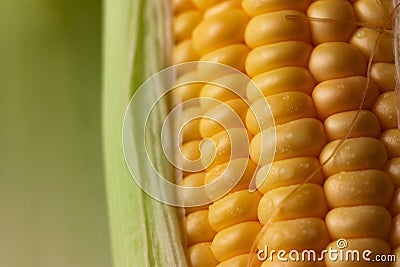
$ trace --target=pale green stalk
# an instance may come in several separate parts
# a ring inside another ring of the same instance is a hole
[[[122,145],[122,128],[124,115],[129,99],[144,79],[165,67],[168,61],[165,55],[169,55],[169,41],[166,35],[169,15],[167,1],[153,0],[106,0],[104,5],[105,27],[103,54],[103,135],[106,172],[106,182],[114,267],[177,266],[186,266],[177,209],[163,204],[149,197],[138,187],[129,173],[124,160]],[[159,145],[154,145],[150,154],[159,155]],[[150,179],[146,170],[141,170],[142,179]],[[164,162],[158,161],[161,170],[171,171],[167,168],[163,168]],[[155,129],[160,127],[160,122],[155,121],[152,125]],[[143,157],[146,155],[137,155]]]

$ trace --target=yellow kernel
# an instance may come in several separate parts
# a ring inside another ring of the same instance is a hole
[[[258,249],[265,249],[266,245],[269,249],[290,251],[293,250],[301,251],[305,249],[313,249],[318,252],[325,248],[329,241],[329,237],[325,225],[324,221],[320,218],[309,217],[299,219],[289,220],[271,223],[262,237],[258,245]]]
[[[365,75],[367,66],[366,60],[360,52],[355,47],[348,43],[342,42],[326,42],[328,43],[323,43],[316,46],[310,56],[309,67],[310,71],[317,82],[322,82],[327,80],[336,79],[359,75]]]
[[[227,101],[218,105],[214,107],[210,110],[204,113],[203,117],[200,121],[199,128],[200,133],[203,138],[208,138],[226,129],[244,126],[244,121],[246,113],[248,108],[247,104],[243,100],[239,98],[235,98]]]
[[[376,101],[372,109],[375,114],[379,120],[383,129],[394,128],[398,127],[397,126],[397,114],[395,100],[394,92],[392,91],[388,91],[390,92],[385,92],[380,95],[379,96]]]
[[[211,227],[216,231],[220,231],[228,227],[242,222],[251,221],[257,221],[257,210],[258,204],[261,198],[261,194],[256,191],[251,193],[246,189],[232,193],[231,193],[216,201],[209,207],[209,212],[208,216]]]
[[[398,157],[400,157],[400,130],[397,128],[392,128],[394,129],[389,129],[383,132],[379,138],[382,141],[386,148],[389,158]]]
[[[248,158],[238,158],[230,161],[216,166],[207,172],[204,179],[204,184],[209,184],[213,183],[213,185],[207,186],[206,190],[207,196],[211,199],[215,199],[220,198],[225,191],[227,185],[232,187],[231,192],[247,189],[248,190],[250,182],[255,174],[256,169],[256,165]]]
[[[284,42],[274,43],[258,47],[252,50],[249,54],[246,60],[246,71],[249,76],[253,77],[264,72],[272,70],[283,67],[293,66],[297,66],[307,68],[308,66],[308,61],[312,50],[312,46],[306,42],[296,41],[286,41]]]
[[[171,6],[174,8],[174,13],[180,13],[184,11],[184,10],[195,9],[195,7],[192,1],[193,0],[172,0]]]
[[[183,174],[185,175],[202,170],[204,166],[202,165],[200,149],[201,140],[195,140],[187,142],[182,145],[181,144],[180,150],[181,158],[178,158],[178,166],[183,170]]]
[[[198,64],[198,72],[199,76],[205,80],[209,81],[220,78],[228,74],[232,74],[234,70],[228,70],[225,68],[221,68],[221,64],[227,65],[237,70],[244,72],[246,57],[249,52],[249,48],[243,44],[235,44],[231,45],[228,45],[218,49],[206,54],[199,59],[202,61],[221,63],[219,64]]]
[[[249,54],[249,49],[246,45],[242,44],[232,44],[234,45],[229,45],[215,50],[211,52],[206,54],[199,59],[202,61],[215,62],[227,65],[232,67],[240,71],[244,72],[245,68],[245,62],[248,52]],[[215,67],[208,65],[199,65],[199,73],[200,77],[204,77],[208,79],[211,77],[219,77],[219,70],[220,68],[217,64]]]
[[[276,126],[276,128],[271,127],[255,135],[250,144],[250,155],[253,161],[260,165],[264,165],[271,162],[273,160],[279,160],[296,157],[307,156],[318,156],[325,143],[325,134],[321,122],[318,120],[310,118],[304,118]],[[274,142],[274,134],[276,142]]]
[[[391,178],[396,189],[400,187],[400,157],[395,157],[397,158],[393,158],[388,161],[385,168],[385,171]]]
[[[383,33],[380,37],[380,33],[374,30],[365,27],[361,27],[354,32],[349,42],[356,47],[368,60],[371,55],[371,52],[374,51],[373,58],[373,62],[394,62],[393,43],[393,37],[388,33]],[[378,43],[376,45],[377,39]]]
[[[397,214],[397,215],[393,217],[392,226],[389,238],[389,243],[390,243],[392,247],[396,247],[400,246],[400,214]]]
[[[303,92],[290,91],[289,92],[276,94],[265,97],[265,99],[260,99],[253,103],[247,111],[245,122],[247,128],[252,134],[256,134],[260,131],[268,128],[274,125],[280,125],[297,119],[306,118],[314,118],[315,116],[314,106],[310,97]],[[268,109],[267,103],[269,107]]]
[[[347,247],[343,249],[338,248],[337,244],[338,242],[336,239],[327,246],[326,250],[332,249],[338,251],[343,250],[344,257],[345,258],[347,254],[350,260],[340,260],[338,254],[338,260],[332,257],[330,260],[329,255],[325,254],[325,261],[326,267],[364,267],[368,266],[375,267],[380,267],[387,266],[387,262],[374,262],[375,256],[378,255],[388,255],[390,252],[390,248],[388,244],[384,240],[376,238],[356,238],[352,239],[346,239]],[[369,256],[369,261],[364,260],[362,253],[368,250],[372,252]],[[357,261],[357,257],[353,261],[351,251],[359,251],[359,261]]]
[[[326,225],[331,238],[335,239],[344,238],[355,238],[370,237],[386,239],[389,233],[391,224],[391,215],[386,208],[374,205],[361,205],[363,206],[343,207],[335,208],[329,211],[325,219]]]
[[[186,216],[185,221],[185,226],[187,237],[188,246],[189,245],[208,241],[212,241],[216,233],[211,227],[208,221],[208,210],[200,210],[192,213]]]
[[[349,138],[366,136],[373,137],[378,137],[381,131],[380,123],[376,117],[373,113],[367,110],[362,110],[361,109],[359,113],[357,109],[353,111],[348,111],[334,114],[330,116],[324,121],[324,125],[328,141],[330,141],[347,137]],[[352,124],[355,118],[354,124],[348,136],[346,135]]]
[[[250,138],[247,132],[244,128],[233,128],[221,132],[213,136],[207,141],[201,143],[202,158],[203,162],[203,166],[208,166],[207,171],[218,165],[226,162],[236,158],[247,158],[249,154],[249,147],[246,142],[250,143],[249,138]]]
[[[175,83],[176,85],[180,85],[171,90],[171,98],[172,106],[175,106],[188,100],[194,99],[199,97],[200,90],[204,85],[204,83],[194,81],[200,81],[196,72],[190,72],[181,76]],[[197,105],[196,101],[190,101],[189,104],[184,105],[184,107]]]
[[[211,248],[211,242],[204,242],[202,243],[198,243],[188,248],[188,254],[190,261],[192,267],[214,267],[218,265],[218,262],[214,256],[212,251]]]
[[[190,38],[179,43],[173,47],[172,56],[172,64],[178,64],[186,62],[195,61],[199,60],[200,57],[194,49],[192,44],[192,40]]]
[[[381,92],[392,91],[395,89],[396,83],[395,78],[396,74],[395,65],[392,63],[384,63],[378,62],[380,63],[373,63],[371,67],[370,78],[376,83],[379,88]]]
[[[276,256],[277,255],[273,255],[275,256],[273,261],[268,260],[270,259],[265,260],[261,266],[262,267],[325,267],[323,261],[297,261],[297,259],[294,261],[289,259],[289,255],[288,253],[284,256],[289,260],[285,262],[283,261],[279,261]],[[301,255],[300,253],[299,259],[301,259]],[[316,258],[320,255],[316,254]]]
[[[254,77],[252,80],[255,84],[249,84],[247,91],[247,96],[250,102],[252,103],[264,96],[268,96],[273,94],[282,93],[290,91],[296,91],[303,92],[306,94],[310,94],[314,88],[315,84],[314,80],[308,70],[304,68],[298,67],[285,67],[263,73]]]
[[[244,33],[248,20],[247,15],[242,11],[238,9],[229,9],[207,18],[200,22],[193,32],[192,36],[194,49],[201,55],[204,55],[212,51],[225,46],[237,43],[242,43],[244,40]]]
[[[216,4],[219,4],[217,3],[221,1],[219,0],[192,0],[196,6],[200,9],[205,10],[211,7]]]
[[[193,30],[201,20],[202,18],[202,12],[195,10],[190,10],[183,12],[174,17],[172,24],[173,26],[173,32],[174,40],[175,42],[179,42],[185,39],[190,38]]]
[[[361,205],[378,205],[388,207],[391,202],[394,188],[390,178],[386,172],[375,169],[368,169],[370,170],[353,171],[349,171],[337,173],[331,176],[325,181],[324,186],[325,197],[330,208]]]
[[[187,175],[183,179],[179,184],[184,187],[200,187],[204,185],[204,182],[205,172],[198,172]],[[196,196],[191,193],[183,193],[182,198],[183,203],[186,204],[192,203],[194,199],[195,200],[199,198],[196,197],[203,197],[205,194],[205,190],[203,195],[202,193],[200,196]],[[189,214],[195,211],[200,210],[207,209],[209,205],[204,205],[202,206],[186,208],[185,209],[185,214]]]
[[[317,85],[312,93],[312,95],[317,115],[322,120],[329,116],[340,112],[354,110],[358,110],[362,101],[364,90],[365,92],[365,99],[362,108],[365,109],[371,109],[379,93],[378,89],[374,83],[370,81],[367,89],[367,77],[358,76],[345,78],[325,81]]]
[[[245,40],[247,45],[251,48],[273,43],[287,41],[299,41],[310,42],[310,32],[308,22],[301,17],[305,17],[304,13],[294,10],[284,10],[263,14],[255,17],[250,20],[245,32]],[[301,19],[288,19],[287,16],[300,16]]]
[[[400,188],[397,188],[394,193],[393,196],[392,202],[390,208],[391,213],[394,215],[396,215],[400,213]]]
[[[257,235],[261,229],[261,224],[256,221],[252,221],[248,222],[245,222],[231,226],[217,233],[212,243],[211,248],[217,260],[221,262],[242,254],[249,253],[251,249],[253,243]]]
[[[230,259],[219,264],[217,267],[247,267],[247,263],[250,257],[250,254],[244,254],[242,255],[236,256]],[[259,267],[261,264],[262,263],[258,260],[257,255],[254,255],[253,258],[252,264],[248,267]]]
[[[226,0],[213,6],[205,10],[204,17],[206,18],[217,14],[228,9],[232,8],[236,8],[240,9],[241,7],[241,0]]]
[[[184,127],[181,128],[183,129],[177,129],[180,130],[180,131],[182,142],[185,143],[189,141],[198,140],[202,138],[199,131],[199,127],[200,119],[189,120],[192,118],[198,117],[202,115],[203,113],[202,109],[199,107],[193,106],[195,107],[190,107],[186,108],[180,113],[178,113],[178,115],[176,119],[178,124]]]
[[[267,224],[269,220],[278,221],[308,217],[317,217],[324,218],[328,208],[325,200],[322,188],[320,185],[310,183],[306,183],[301,185],[294,185],[277,188],[266,193],[261,200],[258,207],[258,219],[263,225]]]
[[[225,75],[214,80],[210,83],[204,85],[200,92],[200,101],[201,107],[205,110],[209,110],[218,105],[218,101],[223,102],[240,97],[245,98],[246,91],[247,85],[249,81],[243,77],[244,74],[235,73],[231,74]],[[217,101],[210,101],[210,98]]]
[[[378,0],[380,1],[372,0],[359,0],[354,3],[353,7],[356,15],[359,21],[365,22],[378,27],[384,27],[391,28],[391,18],[392,20],[391,14],[393,7],[391,0]]]
[[[257,189],[264,194],[273,189],[285,186],[303,183],[306,179],[310,179],[306,182],[311,183],[322,184],[324,179],[322,172],[320,168],[319,161],[314,157],[297,157],[289,159],[274,161],[271,167],[268,165],[263,166],[258,170],[256,178],[257,178],[257,183],[260,187]]]
[[[305,11],[310,4],[311,0],[270,0],[266,1],[252,0],[243,0],[242,5],[244,10],[252,17],[259,15],[276,11],[285,10],[294,10]]]
[[[312,38],[314,44],[319,44],[325,42],[341,42],[339,41],[347,42],[353,32],[357,27],[355,23],[356,19],[353,10],[352,5],[347,1],[325,0],[312,2],[307,11],[307,16],[314,18],[330,19],[335,21],[310,21],[310,23]]]
[[[387,161],[387,152],[382,142],[375,138],[369,137],[359,137],[357,138],[346,139],[337,151],[336,148],[342,140],[336,140],[328,143],[320,153],[320,160],[321,164],[327,161],[327,162],[323,167],[324,175],[329,176],[342,171],[351,171],[371,169],[375,168],[378,169],[383,169]],[[335,154],[332,158],[331,156],[335,150]]]
[[[391,254],[395,256],[396,258],[396,262],[393,262],[388,266],[393,267],[399,267],[400,265],[400,261],[397,259],[400,259],[400,247],[397,247],[392,249]]]

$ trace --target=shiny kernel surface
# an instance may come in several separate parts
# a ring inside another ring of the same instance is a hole
[[[221,197],[226,189],[226,183],[231,188],[230,193],[241,190],[250,188],[249,187],[250,182],[255,174],[256,166],[250,159],[246,158],[237,158],[230,161],[216,166],[210,170],[206,172],[204,180],[204,184],[209,184],[215,182],[215,184],[207,187],[206,192],[211,199],[215,199]],[[243,172],[243,166],[245,167]]]
[[[222,76],[217,79],[213,80],[212,83],[208,83],[204,85],[200,92],[200,104],[203,109],[207,111],[218,105],[218,101],[225,102],[232,99],[237,98],[243,98],[245,97],[248,80],[244,79],[242,74],[235,73]],[[211,101],[207,98],[211,98],[216,101]]]
[[[382,142],[376,138],[368,137],[360,137],[356,138],[346,139],[341,146],[323,167],[325,175],[329,176],[342,171],[351,171],[373,169],[383,169],[387,161],[387,152]],[[332,154],[341,141],[342,140],[335,140],[326,145],[321,152],[320,157],[320,162],[322,163],[326,161]]]
[[[285,10],[294,10],[305,11],[309,5],[312,0],[271,0],[267,1],[251,0],[243,0],[242,3],[243,8],[249,15],[253,17],[259,15],[271,12]]]
[[[237,43],[242,43],[244,40],[244,33],[248,20],[247,15],[242,11],[238,9],[229,9],[207,18],[200,22],[193,32],[192,36],[194,49],[201,55],[204,55],[216,49],[229,45]]]
[[[379,90],[373,82],[370,82],[367,88],[367,81],[366,77],[360,76],[354,76],[346,78],[330,80],[321,83],[316,86],[312,93],[312,97],[318,117],[324,119],[329,116],[341,112],[355,110],[359,109],[363,96],[365,90],[365,100],[362,107],[364,109],[371,109],[375,101],[379,94]]]
[[[389,160],[386,165],[385,168],[386,173],[390,176],[392,180],[395,187],[395,188],[399,188],[400,186],[400,157],[396,157]]]
[[[382,0],[378,1],[372,0],[359,0],[354,3],[353,7],[358,20],[369,23],[376,26],[383,27],[391,28],[390,15],[393,9],[393,6],[391,0]]]
[[[231,8],[235,8],[240,9],[241,7],[241,0],[226,0],[209,7],[206,11],[205,9],[204,16],[205,18],[210,17]]]
[[[172,63],[174,64],[178,64],[186,62],[194,61],[199,60],[200,57],[196,51],[194,50],[191,39],[187,39],[179,43],[173,47],[172,56]]]
[[[400,130],[397,128],[392,128],[394,129],[389,129],[381,133],[380,139],[383,143],[385,146],[388,153],[389,158],[398,157],[400,157]]]
[[[267,224],[270,220],[277,221],[302,218],[307,217],[317,217],[324,218],[328,208],[326,204],[322,187],[318,185],[310,183],[306,183],[302,185],[294,185],[277,188],[265,193],[261,200],[258,207],[258,218],[262,224]],[[274,214],[276,208],[278,210],[277,214]],[[275,216],[272,218],[273,213]]]
[[[227,101],[218,105],[214,107],[210,110],[204,113],[203,117],[200,121],[199,128],[200,133],[203,138],[208,138],[226,129],[238,127],[244,127],[244,123],[246,114],[248,107],[246,103],[240,98],[236,98]]]
[[[316,117],[313,104],[311,98],[305,93],[293,91],[288,91],[290,92],[276,94],[268,96],[263,99],[260,99],[253,103],[247,111],[246,118],[245,117],[246,126],[252,134],[257,134],[260,130],[264,130],[274,125],[280,125],[297,119],[306,118],[312,118]]]
[[[389,238],[389,242],[392,247],[396,247],[400,246],[400,214],[397,214],[397,215],[393,217],[393,220]]]
[[[197,10],[189,10],[184,12],[183,12],[178,15],[174,18],[172,23],[173,27],[173,34],[175,42],[179,42],[185,39],[190,38],[193,30],[201,20],[202,18],[202,12],[201,12]]]
[[[249,259],[250,255],[251,254],[241,254],[243,255],[236,256],[230,259],[219,264],[217,267],[247,267],[247,263]],[[258,260],[256,255],[254,255],[254,259],[250,267],[259,267],[261,264],[262,263]]]
[[[202,142],[201,147],[202,154],[203,166],[206,166],[208,162],[212,163],[206,168],[209,170],[218,165],[226,162],[233,159],[239,158],[243,158],[248,157],[249,152],[249,148],[246,144],[246,139],[248,140],[249,136],[247,132],[244,128],[233,128],[221,132],[211,137],[209,141]],[[240,148],[236,145],[235,150],[232,150],[232,144],[241,144]]]
[[[379,88],[380,92],[393,91],[395,88],[396,83],[395,78],[395,65],[392,63],[388,63],[378,62],[380,63],[376,63],[372,64],[371,69],[371,73],[370,75],[372,80],[376,83]]]
[[[394,62],[393,43],[393,37],[388,33],[383,33],[381,36],[379,32],[365,27],[363,27],[356,30],[353,34],[350,40],[350,43],[355,46],[358,50],[362,52],[367,60],[371,56],[371,52],[374,51],[373,58],[373,62],[387,62],[391,63]],[[377,40],[379,36],[380,38],[378,43],[376,44]]]
[[[257,221],[250,221],[237,224],[229,227],[217,233],[212,243],[211,247],[214,254],[218,261],[222,262],[229,259],[239,255],[249,253],[255,238],[261,229],[261,224]]]
[[[198,243],[189,247],[188,250],[188,255],[192,267],[214,267],[218,265],[218,262],[214,256],[212,251],[211,248],[211,242],[204,242],[202,243]]]
[[[258,170],[256,178],[257,178],[257,185],[260,184],[259,191],[264,194],[273,189],[291,185],[299,184],[304,182],[307,180],[308,183],[322,184],[324,178],[320,169],[319,170],[320,165],[318,159],[314,157],[296,157],[294,158],[286,159],[282,160],[274,161],[271,167],[268,165],[263,166]]]
[[[275,160],[279,160],[296,157],[307,156],[318,156],[322,148],[325,144],[325,135],[321,122],[315,119],[309,118],[304,118],[276,126],[276,128],[269,128],[260,132],[251,140],[250,149],[250,155],[254,162],[258,163],[260,165],[264,165],[271,162],[272,158]],[[275,132],[276,134],[276,146],[272,137]]]
[[[326,0],[319,1],[315,1],[308,7],[307,12],[308,17],[324,19],[334,20],[334,22],[330,21],[310,21],[310,23],[312,38],[314,44],[319,44],[325,42],[347,42],[356,27],[355,23],[356,19],[352,6],[348,1]]]
[[[319,218],[310,217],[298,219],[277,222],[273,222],[262,237],[258,246],[259,249],[264,249],[266,244],[269,249],[281,250],[289,251],[294,249],[300,251],[306,249],[315,249],[317,252],[325,248],[329,241],[329,237],[323,220]]]
[[[322,82],[327,80],[336,79],[359,75],[364,76],[366,73],[366,66],[367,68],[366,60],[359,50],[350,44],[345,42],[328,42],[326,43],[322,43],[315,47],[310,57],[309,67],[310,71],[317,82]]]
[[[206,54],[199,59],[202,61],[206,61],[215,62],[227,65],[232,67],[240,71],[244,72],[245,68],[245,61],[248,54],[250,50],[246,45],[242,44],[232,44],[234,45],[229,45],[212,51]],[[209,77],[208,72],[213,76],[213,70],[212,66],[208,66],[209,69],[206,73],[206,70],[202,70],[203,77]]]
[[[211,227],[216,231],[220,231],[228,227],[242,222],[251,221],[257,221],[257,210],[258,204],[261,198],[261,194],[256,191],[251,193],[246,189],[232,193],[231,193],[216,201],[209,207],[209,212],[208,216]]]
[[[375,114],[379,120],[383,129],[386,129],[393,128],[397,127],[397,114],[396,110],[394,92],[392,91],[388,91],[390,92],[385,92],[380,95],[379,96],[376,101],[372,109],[372,110]]]
[[[330,141],[347,137],[349,138],[356,137],[377,137],[381,134],[381,129],[380,124],[374,113],[367,110],[361,110],[359,113],[358,110],[353,110],[334,114],[330,116],[324,121],[324,125],[328,141]],[[347,136],[347,134],[351,126],[352,126],[351,130]],[[352,127],[353,120],[354,122]]]
[[[325,197],[330,208],[343,207],[348,207],[360,205],[379,205],[388,208],[391,202],[394,188],[391,179],[386,172],[376,169],[367,169],[369,170],[339,172],[331,176],[325,181],[324,186]]]
[[[294,10],[284,10],[263,14],[255,17],[250,20],[245,32],[245,40],[247,45],[251,48],[273,43],[287,41],[299,41],[310,42],[310,32],[307,21],[301,18],[305,16],[302,12]],[[288,19],[287,16],[299,16],[300,19]]]
[[[264,96],[267,96],[279,93],[284,93],[290,91],[297,91],[302,92],[309,95],[312,91],[315,85],[315,82],[309,71],[307,69],[299,67],[285,67],[273,70],[254,76],[252,80],[258,88],[252,86],[247,88],[247,96],[250,102],[252,103]]]
[[[212,240],[216,233],[211,227],[208,220],[208,209],[196,211],[186,216],[185,221],[185,227],[187,235],[187,239],[188,245],[209,241],[213,241]]]
[[[283,67],[296,66],[307,68],[308,66],[308,61],[312,50],[312,46],[308,43],[299,41],[286,41],[266,45],[257,47],[250,52],[246,60],[246,71],[249,76],[253,77],[264,72],[272,70]]]
[[[335,208],[329,211],[325,218],[326,226],[332,239],[347,238],[358,238],[369,237],[385,239],[388,237],[391,225],[391,215],[387,209],[381,206],[369,205],[360,205],[362,206],[342,207]]]

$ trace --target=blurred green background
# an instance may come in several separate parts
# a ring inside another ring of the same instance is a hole
[[[0,0],[0,266],[9,267],[92,267],[111,266],[102,159],[100,124],[101,0]]]

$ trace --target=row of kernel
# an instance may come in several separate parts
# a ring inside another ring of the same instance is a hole
[[[218,84],[223,84],[229,87],[230,83],[234,83],[240,79],[234,74],[226,75],[219,73],[218,67],[208,65],[204,67],[200,64],[197,72],[200,77],[214,83],[204,85],[199,94],[201,107],[205,111],[204,116],[224,122],[223,128],[213,120],[200,119],[199,132],[202,138],[210,138],[212,142],[201,142],[202,158],[208,159],[215,154],[215,158],[209,166],[203,162],[203,167],[206,166],[204,181],[207,184],[217,179],[222,180],[231,178],[237,166],[245,164],[249,159],[240,154],[234,155],[233,160],[229,163],[232,140],[236,138],[236,144],[242,141],[244,128],[236,128],[231,125],[229,115],[226,111],[226,107],[229,107],[244,120],[244,116],[240,116],[240,111],[244,114],[247,107],[244,101],[239,97]],[[220,262],[219,266],[231,266],[235,264],[245,264],[247,260],[251,245],[258,231],[256,217],[246,213],[248,207],[242,207],[241,201],[257,200],[257,194],[248,194],[247,190],[241,190],[248,187],[248,183],[244,177],[233,189],[232,193],[211,205],[208,212],[208,223],[216,234],[209,246],[213,256],[208,254],[196,263],[192,262],[192,266],[215,266]],[[193,47],[200,56],[200,61],[216,62],[228,65],[244,72],[244,61],[249,50],[243,43],[243,30],[249,18],[239,9],[241,1],[195,1],[196,6],[204,12],[204,17],[193,33]],[[207,195],[214,200],[216,193],[214,189],[218,191],[218,187],[207,187]],[[251,177],[256,166],[248,164],[244,176]],[[234,210],[235,218],[239,220],[234,226],[234,220],[228,225],[220,226],[232,216]],[[228,164],[232,164],[233,168],[227,169]],[[230,237],[230,243],[223,241]],[[211,264],[209,258],[216,259]],[[211,98],[215,101],[206,101]]]
[[[185,158],[181,163],[183,178],[179,185],[187,187],[198,187],[204,185],[204,178],[205,172],[198,172],[192,173],[187,170],[201,169],[199,146],[201,139],[198,119],[192,120],[191,119],[202,115],[203,111],[197,99],[203,84],[199,83],[189,83],[198,80],[197,72],[192,70],[181,73],[178,73],[179,77],[175,83],[181,86],[175,88],[171,93],[171,103],[173,108],[182,103],[181,111],[176,119],[179,125],[184,125],[182,129],[177,129],[176,133],[180,135],[181,144],[179,154]],[[210,226],[208,222],[208,205],[199,207],[187,208],[184,223],[187,240],[187,251],[190,262],[193,267],[199,266],[215,266],[217,262],[211,251],[211,243],[216,233]],[[174,0],[172,4],[174,11],[174,16],[172,24],[175,44],[173,49],[172,58],[172,64],[178,64],[198,60],[200,56],[193,47],[192,42],[192,31],[203,18],[203,11],[198,9],[192,0]],[[186,203],[191,201],[192,195],[184,195],[182,200]]]
[[[244,127],[244,117],[248,108],[244,96],[245,85],[240,73],[233,73],[218,75],[218,71],[212,67],[208,69],[200,69],[200,75],[212,79],[213,83],[204,86],[200,93],[201,105],[205,111],[204,116],[215,120],[203,118],[200,123],[200,132],[203,138],[210,138],[215,146],[215,158],[208,168],[205,177],[205,184],[223,181],[228,182],[235,179],[240,170],[241,165],[246,167],[237,184],[233,186],[229,194],[215,201],[209,208],[209,222],[211,226],[217,233],[212,242],[211,247],[213,254],[219,262],[219,267],[240,265],[245,266],[253,242],[261,227],[257,219],[257,206],[260,196],[257,192],[249,193],[247,189],[257,167],[248,158],[248,146],[244,145],[248,135]],[[243,42],[244,31],[248,18],[240,8],[240,1],[214,1],[211,5],[206,5],[206,1],[202,1],[204,10],[208,15],[194,32],[193,36],[195,49],[202,55],[200,60],[221,63],[232,67],[244,73],[244,65],[249,49]],[[209,186],[206,194],[213,199],[218,198],[220,186]],[[239,125],[233,121],[230,109],[242,121]],[[213,147],[204,145],[204,155],[206,159]],[[241,147],[243,142],[243,149],[238,152],[234,153],[231,146]],[[217,101],[206,101],[210,98]],[[230,91],[233,87],[238,90]]]
[[[323,171],[327,179],[324,184],[324,192],[330,209],[325,219],[326,227],[333,241],[327,247],[337,248],[338,240],[344,238],[347,242],[347,249],[355,249],[361,251],[367,247],[373,251],[374,255],[378,253],[386,254],[390,251],[387,242],[391,224],[391,216],[387,209],[390,204],[393,188],[389,177],[383,170],[387,161],[387,154],[383,144],[378,138],[381,132],[379,121],[371,109],[379,92],[377,85],[366,77],[367,73],[367,62],[371,53],[373,44],[377,37],[376,32],[368,28],[356,27],[354,21],[369,22],[377,19],[370,17],[366,11],[372,2],[363,0],[357,1],[352,5],[346,1],[318,1],[322,11],[325,2],[332,6],[323,10],[327,13],[342,10],[341,17],[331,17],[345,22],[335,30],[342,32],[343,39],[326,38],[315,47],[310,58],[310,70],[316,80],[319,84],[314,88],[312,95],[318,117],[324,121],[324,128],[329,142],[321,152],[320,161],[324,163]],[[385,40],[382,46],[378,46],[376,53],[378,60],[390,60],[391,56]],[[343,262],[326,259],[326,266],[364,266],[365,262]],[[344,7],[336,10],[332,7],[340,3]],[[313,40],[321,40],[321,36],[313,36]],[[378,263],[377,266],[387,266],[387,263]],[[329,22],[318,22],[328,27]],[[347,139],[341,144],[343,137]]]
[[[263,194],[258,207],[258,218],[263,225],[268,225],[258,245],[258,249],[268,248],[278,250],[296,250],[313,249],[319,253],[330,241],[323,220],[327,211],[327,206],[321,185],[324,179],[319,167],[318,156],[320,151],[325,144],[325,134],[321,123],[316,119],[316,115],[310,95],[315,85],[315,81],[308,69],[309,58],[313,49],[310,26],[304,13],[309,7],[311,1],[260,1],[244,0],[243,7],[252,18],[246,30],[246,42],[252,49],[246,61],[246,71],[261,91],[249,86],[247,95],[252,104],[246,116],[246,125],[249,131],[255,135],[251,142],[250,153],[252,159],[260,165],[256,178],[260,184],[259,191]],[[283,263],[267,259],[262,266],[282,266],[297,266],[295,262]],[[320,262],[309,262],[310,266],[323,266]],[[270,112],[265,109],[265,101],[269,104]],[[270,141],[272,136],[276,136],[276,144]]]

